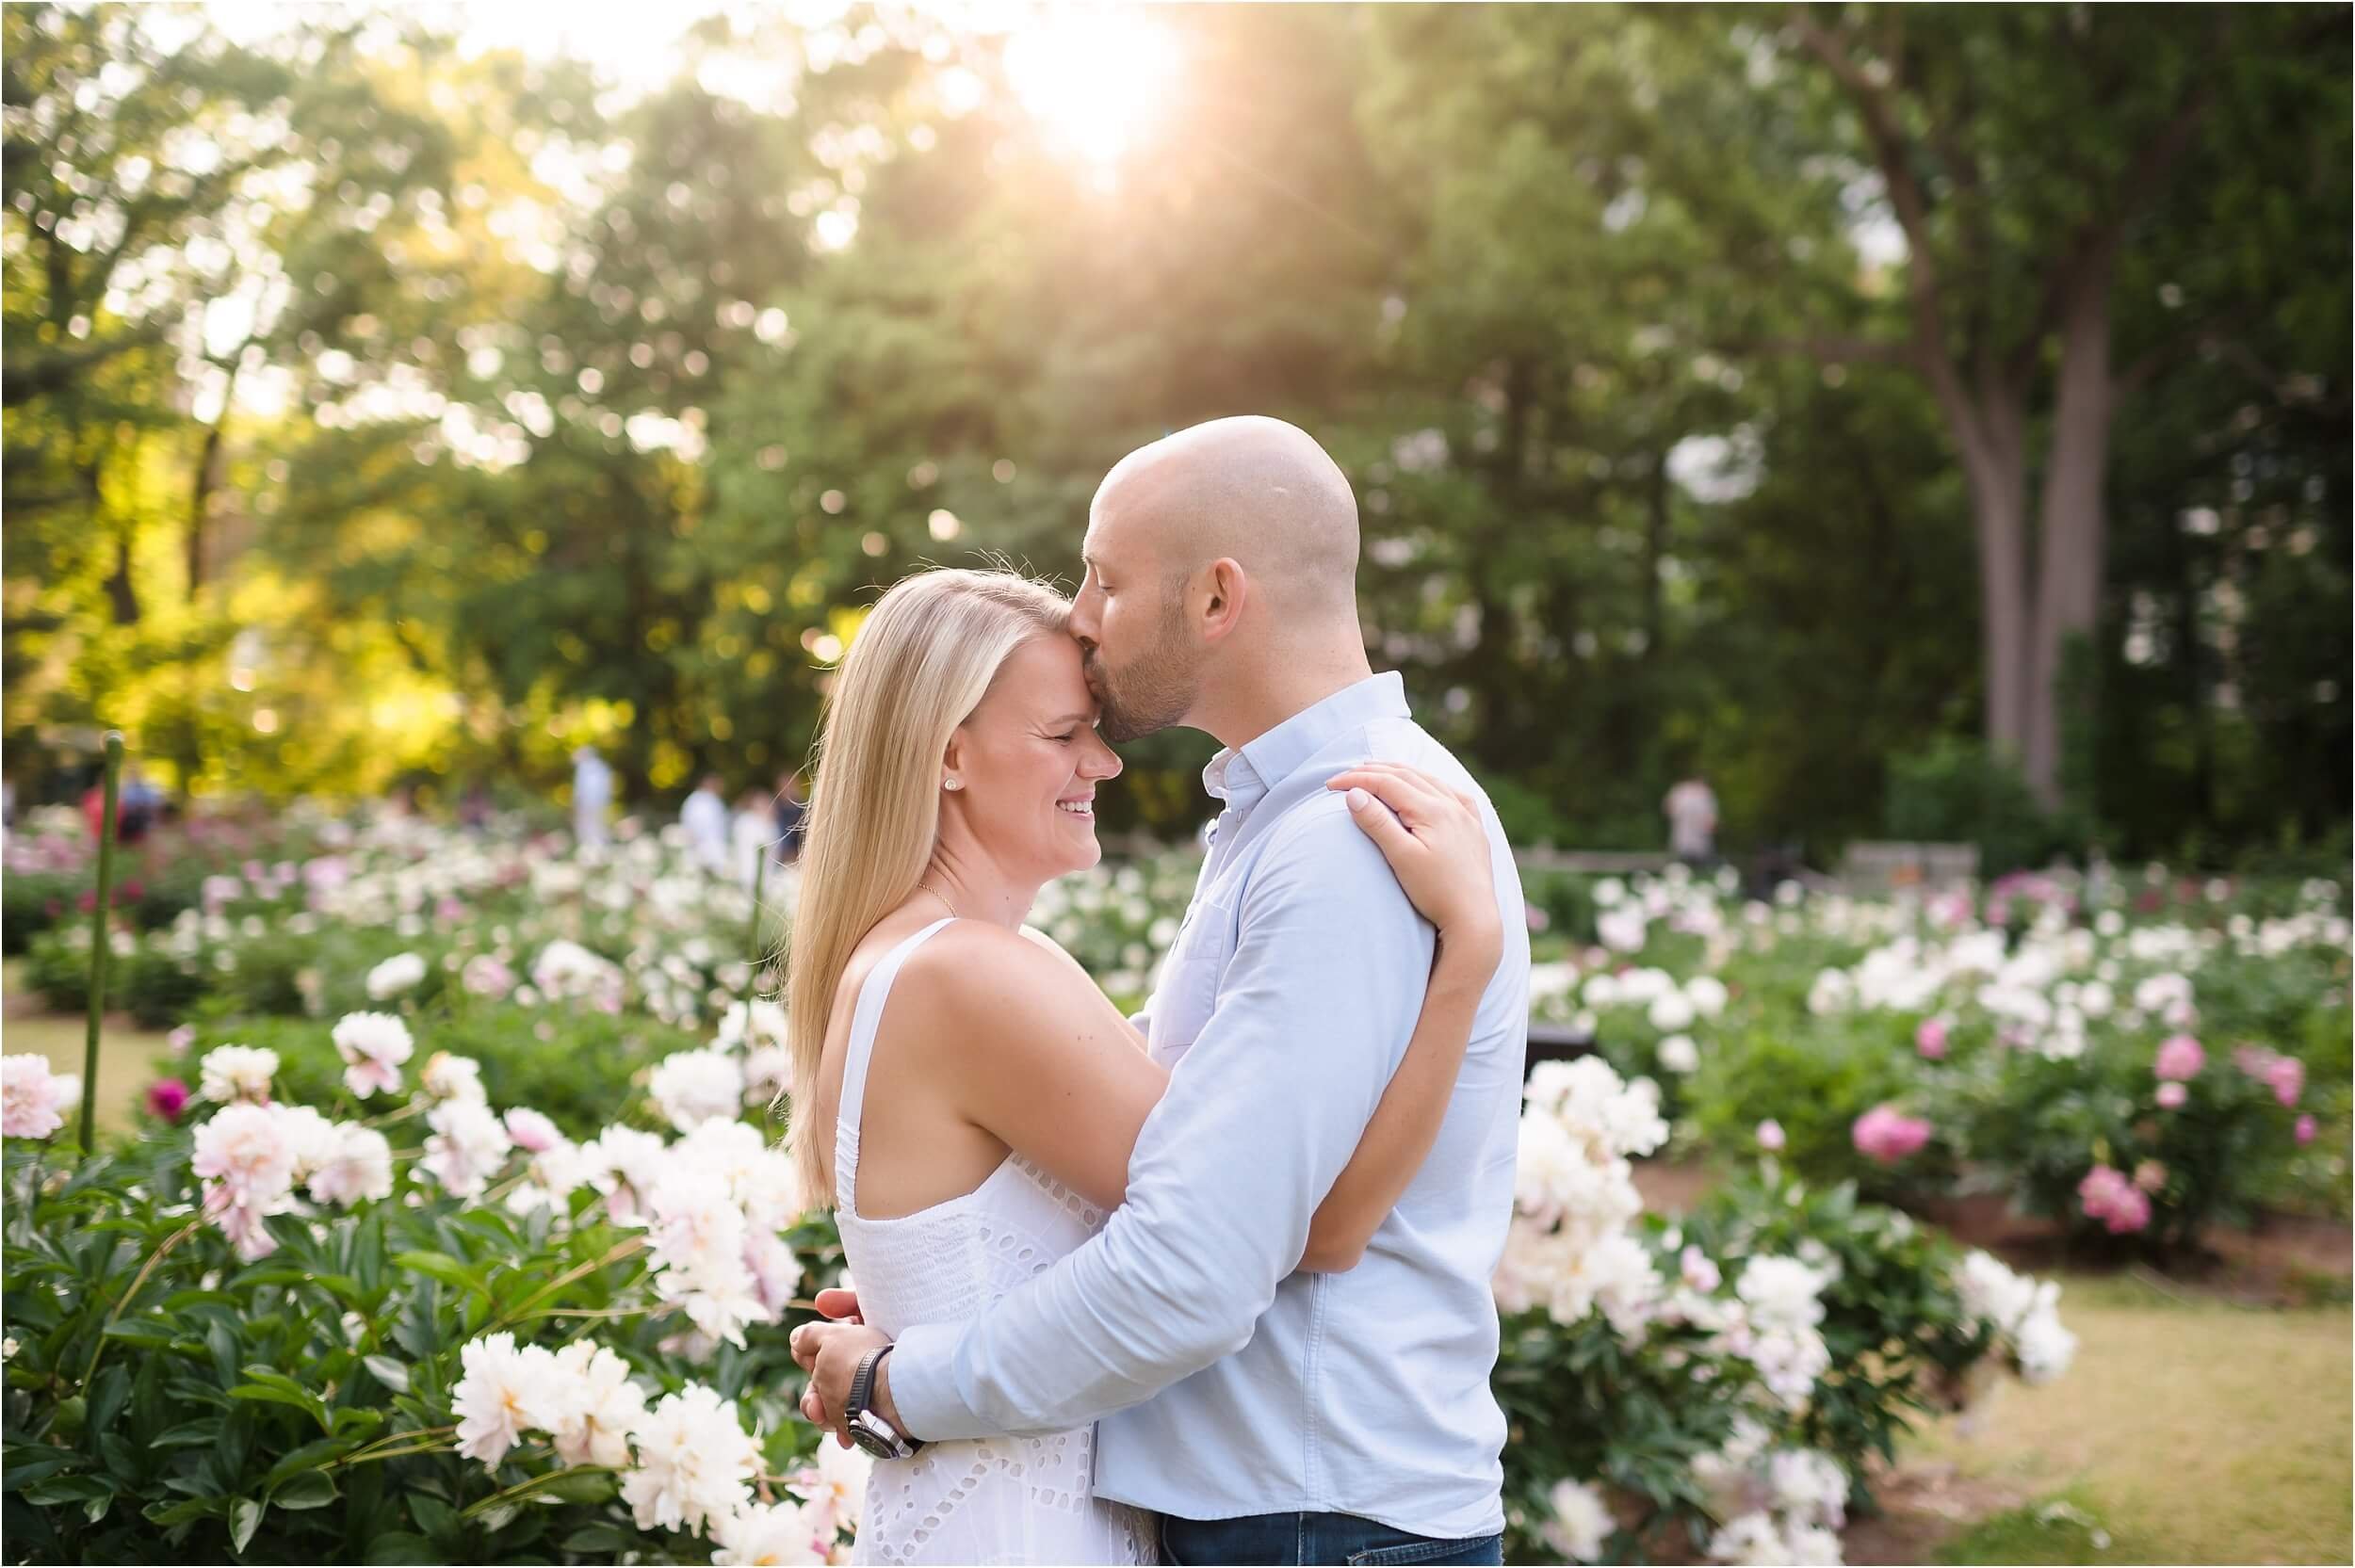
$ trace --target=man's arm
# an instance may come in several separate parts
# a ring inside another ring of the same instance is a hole
[[[1141,1400],[1248,1343],[1255,1324],[1301,1259],[1313,1212],[1349,1159],[1409,1043],[1431,968],[1434,940],[1382,856],[1335,798],[1308,801],[1276,828],[1240,911],[1240,936],[1214,1010],[1142,1131],[1129,1167],[1128,1197],[1098,1236],[969,1322],[910,1327],[886,1363],[891,1400],[911,1435],[930,1440],[1067,1429]]]

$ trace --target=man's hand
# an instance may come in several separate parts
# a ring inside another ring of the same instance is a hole
[[[870,1351],[892,1343],[882,1332],[853,1323],[810,1323],[794,1330],[789,1342],[796,1361],[809,1373],[809,1382],[800,1403],[803,1415],[816,1425],[832,1430],[842,1447],[851,1447],[846,1410],[851,1382],[860,1362]],[[896,1427],[901,1427],[897,1412],[888,1396],[887,1370],[879,1370],[870,1406]]]

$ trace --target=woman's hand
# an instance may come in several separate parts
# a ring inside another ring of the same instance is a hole
[[[1476,798],[1451,788],[1426,773],[1398,764],[1370,761],[1333,776],[1327,787],[1346,791],[1353,818],[1381,849],[1417,910],[1437,928],[1445,949],[1469,961],[1484,958],[1490,971],[1502,956],[1502,933],[1489,846]]]

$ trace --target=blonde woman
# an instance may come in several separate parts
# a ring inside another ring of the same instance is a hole
[[[1097,709],[1067,625],[1070,604],[1051,590],[1010,574],[941,570],[908,578],[884,595],[845,657],[823,727],[788,980],[794,1075],[792,1142],[808,1191],[834,1204],[865,1322],[884,1332],[967,1319],[1085,1241],[1124,1200],[1130,1152],[1170,1077],[1076,962],[1022,923],[1043,883],[1097,863],[1093,801],[1122,763],[1096,732]],[[1467,801],[1412,774],[1364,773],[1358,815],[1443,938],[1413,1043],[1348,1165],[1313,1216],[1301,1268],[1350,1268],[1431,1149],[1480,994],[1497,965],[1496,900],[1478,815]],[[1092,1428],[979,1437],[914,1447],[873,1418],[836,1429],[880,1456],[863,1505],[860,1561],[1126,1563],[1153,1560],[1157,1528],[1147,1514],[1095,1496]]]

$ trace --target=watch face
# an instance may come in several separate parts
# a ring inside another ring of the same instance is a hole
[[[855,1445],[869,1455],[880,1460],[888,1460],[898,1457],[897,1447],[885,1436],[857,1422],[850,1425],[850,1433]]]
[[[863,1411],[851,1421],[851,1441],[881,1460],[901,1460],[907,1457],[907,1449],[884,1429],[884,1424]]]

